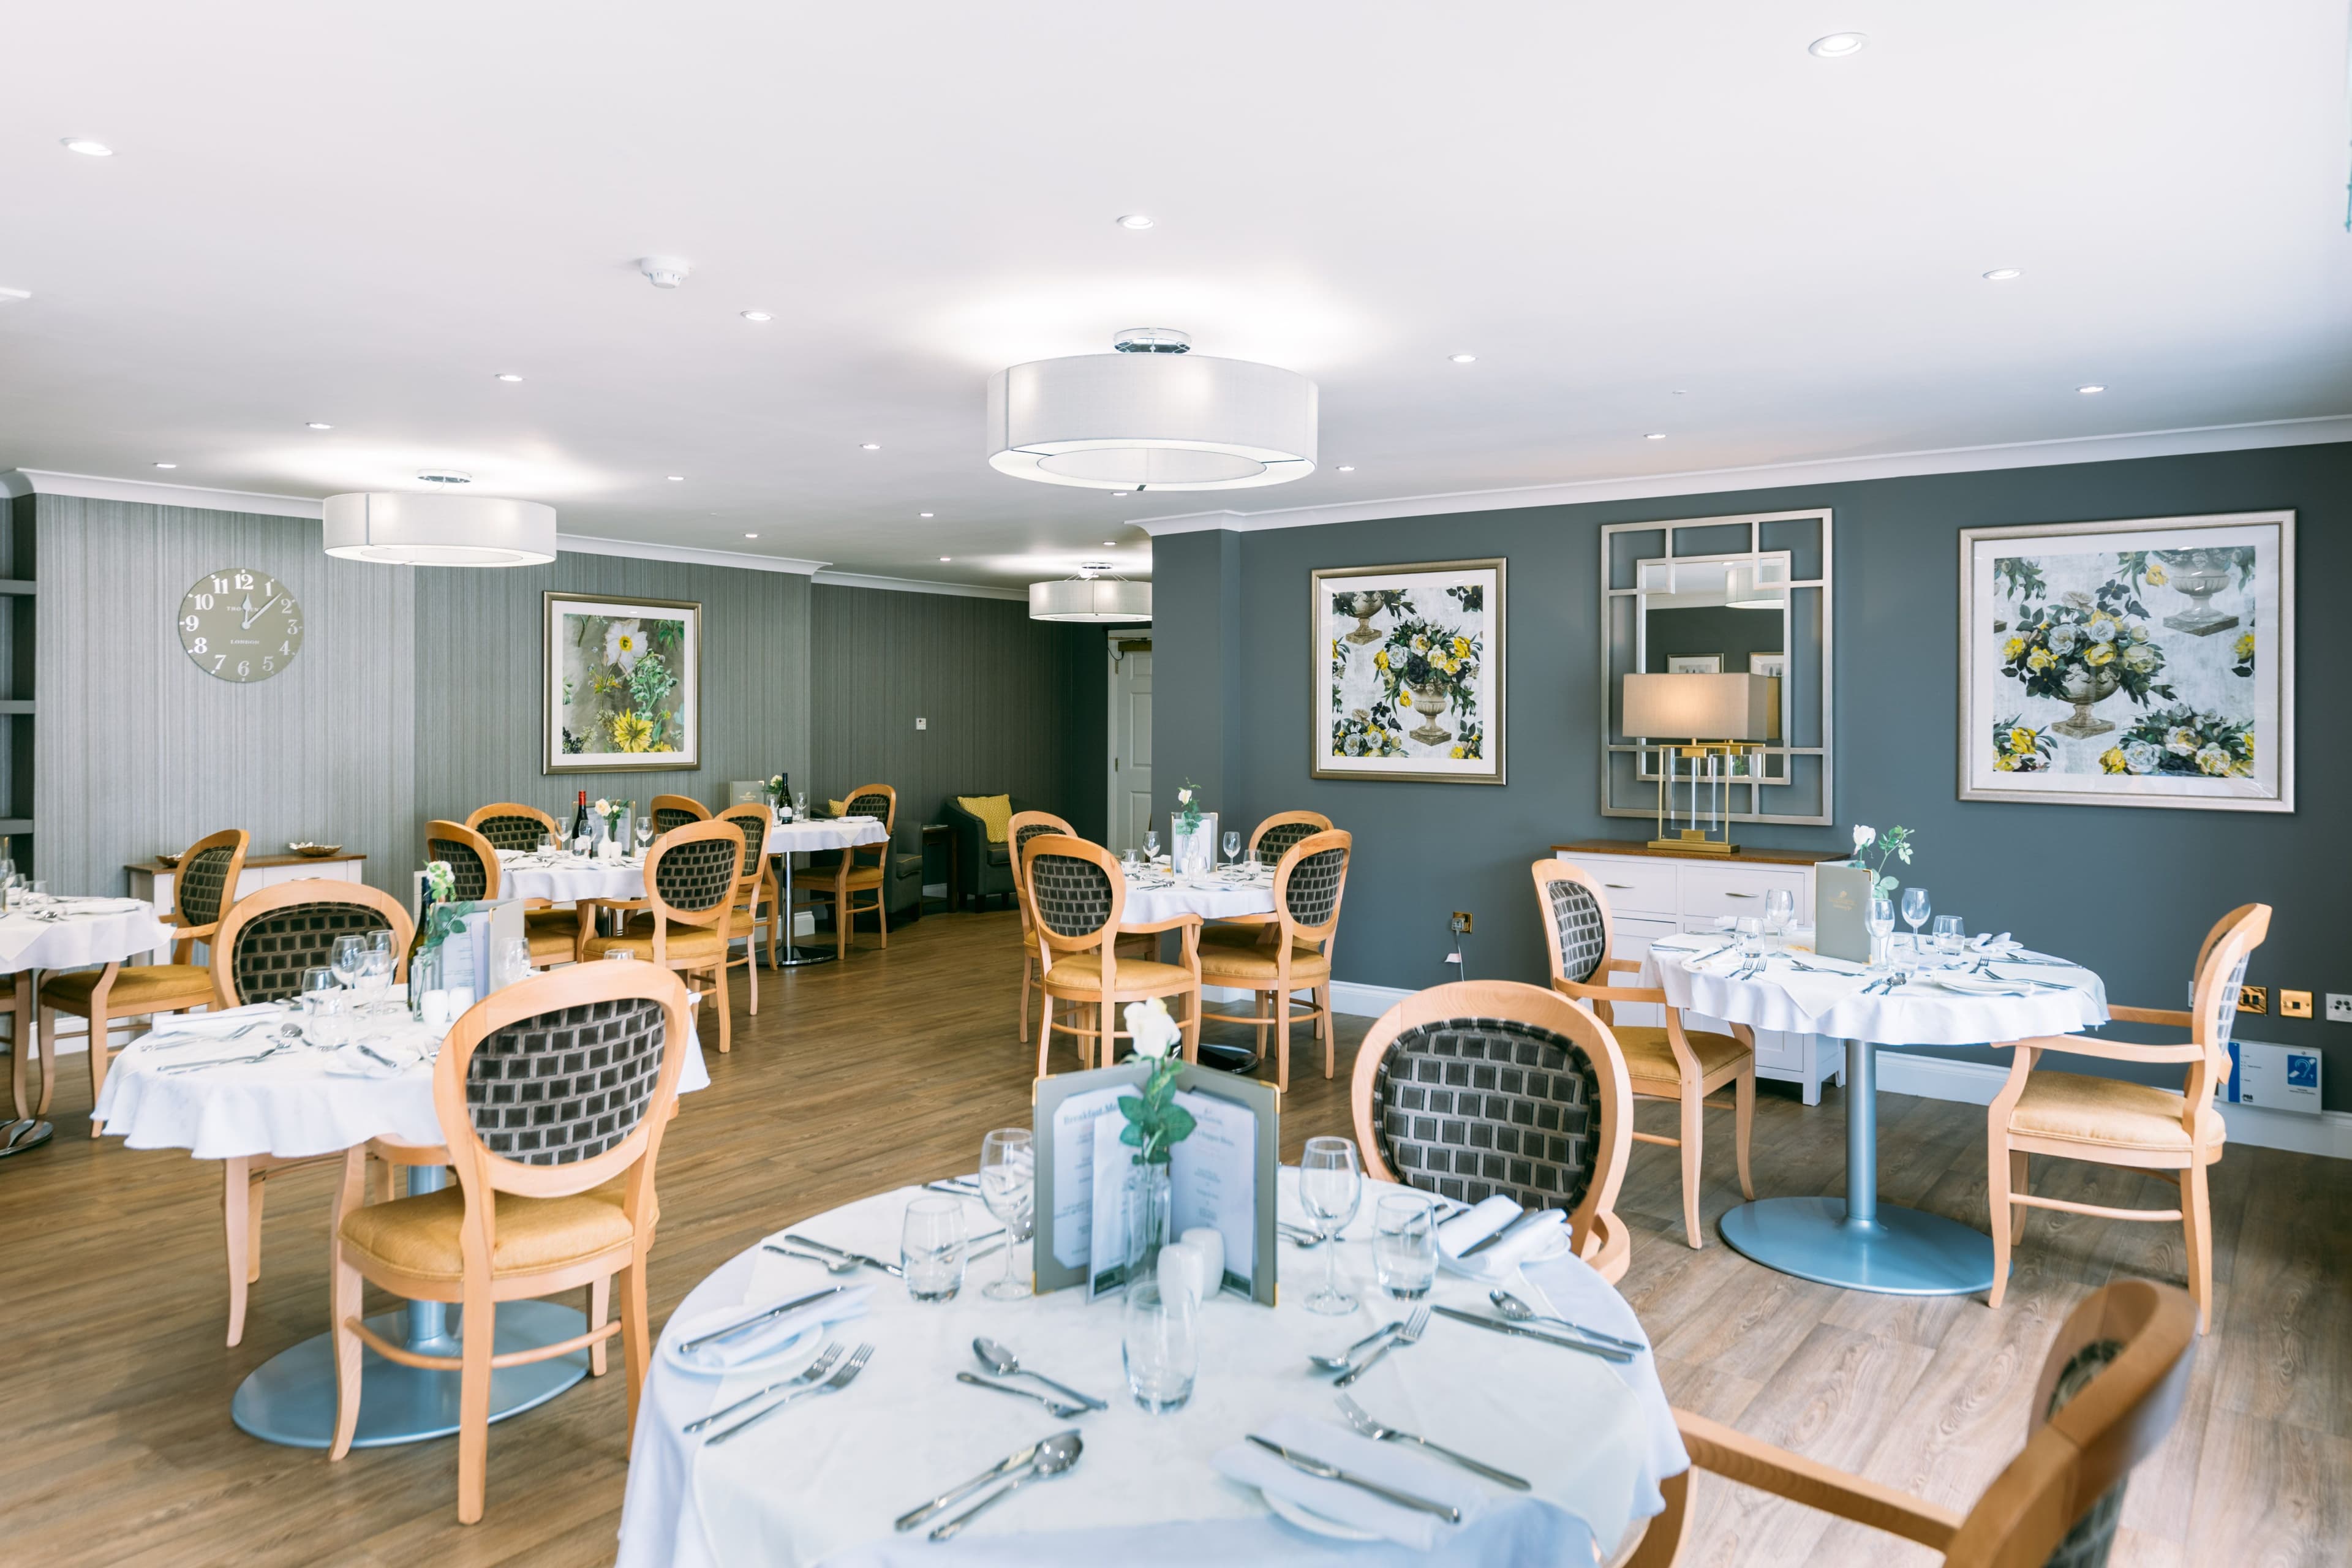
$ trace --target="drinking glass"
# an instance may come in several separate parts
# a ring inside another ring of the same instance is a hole
[[[544,833],[542,847],[544,853],[551,857],[562,852],[563,843],[561,830],[551,821],[547,826]]]
[[[1886,899],[1874,897],[1871,900],[1866,924],[1873,939],[1871,968],[1884,968],[1887,962],[1885,949],[1895,924],[1895,910],[1893,901]]]
[[[347,987],[355,986],[363,963],[366,943],[361,935],[338,936],[332,943],[331,963],[335,978]]]
[[[1028,1241],[1033,1226],[1034,1166],[1033,1135],[1028,1129],[1013,1128],[992,1131],[984,1137],[980,1173],[980,1186],[986,1207],[1006,1228],[1003,1277],[984,1288],[982,1294],[992,1300],[1019,1300],[1031,1295],[1030,1285],[1013,1273],[1013,1255],[1018,1244]]]
[[[1794,900],[1792,890],[1783,888],[1775,888],[1766,891],[1764,921],[1770,949],[1776,952],[1782,948],[1788,932],[1794,921]]]
[[[1155,829],[1147,831],[1144,837],[1145,855],[1149,860],[1156,862],[1159,851],[1159,836]]]
[[[1155,1415],[1179,1410],[1188,1402],[1197,1375],[1199,1357],[1198,1308],[1188,1289],[1165,1296],[1155,1279],[1128,1285],[1123,1309],[1123,1356],[1130,1393],[1139,1408]]]
[[[1391,1299],[1414,1301],[1429,1294],[1437,1267],[1434,1205],[1419,1194],[1399,1194],[1382,1196],[1376,1205],[1375,1261],[1378,1282]]]
[[[917,1198],[908,1205],[902,1226],[901,1265],[909,1296],[918,1302],[933,1303],[953,1300],[963,1282],[967,1236],[961,1200],[941,1194]]]
[[[1339,1234],[1353,1220],[1360,1203],[1362,1177],[1356,1149],[1349,1140],[1335,1137],[1319,1137],[1307,1140],[1300,1165],[1299,1191],[1302,1204],[1326,1247],[1326,1279],[1321,1289],[1305,1302],[1306,1309],[1321,1315],[1339,1315],[1354,1310],[1356,1300],[1339,1289],[1336,1268]]]
[[[806,819],[808,808],[808,796],[804,790],[793,792],[793,800],[795,819]]]
[[[1222,835],[1222,849],[1230,868],[1238,861],[1242,849],[1241,835],[1236,830],[1227,830]]]
[[[378,950],[372,947],[363,951],[361,956],[361,968],[356,977],[355,984],[362,1009],[372,1009],[380,1002],[389,984],[393,970],[392,956],[388,950]]]
[[[304,969],[299,994],[299,1001],[305,1017],[306,1033],[310,1017],[315,1015],[319,1000],[336,992],[338,988],[336,979],[331,970],[324,966],[311,966]]]
[[[1138,850],[1131,845],[1123,853],[1122,861],[1122,868],[1125,873],[1131,876],[1142,868]]]
[[[646,854],[654,837],[653,824],[648,820],[641,819],[635,824],[635,837],[637,852],[640,858]]]
[[[27,891],[27,904],[33,907],[47,907],[51,901],[48,882],[45,879],[35,879],[25,885]]]
[[[308,1014],[304,1027],[305,1037],[310,1043],[324,1048],[332,1049],[346,1044],[352,1036],[351,1004],[347,1002],[343,992],[337,988],[331,988],[309,995],[307,999]]]
[[[1937,952],[1948,957],[1957,957],[1962,953],[1966,943],[1965,922],[1961,917],[1947,914],[1934,917],[1932,930]]]
[[[1758,917],[1738,917],[1733,931],[1738,952],[1744,960],[1752,962],[1759,958],[1765,951],[1763,921]]]
[[[534,972],[529,941],[525,938],[512,938],[503,944],[499,956],[499,973],[501,984],[510,984],[530,977]]]
[[[1911,950],[1916,957],[1923,952],[1919,935],[1920,929],[1930,920],[1931,901],[1928,890],[1918,886],[1903,889],[1901,905],[1902,917],[1911,929]]]

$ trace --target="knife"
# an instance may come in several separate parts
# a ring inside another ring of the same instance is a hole
[[[1283,1446],[1255,1434],[1250,1434],[1247,1440],[1271,1452],[1302,1473],[1354,1487],[1400,1506],[1428,1513],[1452,1523],[1460,1523],[1461,1515],[1459,1509],[1391,1488],[1353,1474],[1314,1457],[1296,1453]]]
[[[680,1343],[677,1348],[682,1353],[757,1325],[843,1291],[845,1287],[831,1287],[772,1307],[732,1325]]]
[[[1466,1247],[1456,1256],[1457,1260],[1465,1259],[1498,1243],[1547,1211],[1539,1208],[1526,1211],[1496,1231]]]
[[[788,1233],[783,1238],[788,1242],[810,1247],[879,1269],[894,1277],[904,1279],[903,1270],[900,1266],[865,1254],[849,1251],[797,1234]]]
[[[899,1517],[893,1527],[899,1531],[911,1530],[984,1486],[1034,1462],[1043,1443],[1034,1443],[1024,1448],[1017,1450],[987,1470]]]
[[[1501,1333],[1528,1338],[1562,1348],[1576,1349],[1617,1363],[1630,1363],[1633,1358],[1632,1353],[1593,1342],[1559,1337],[1504,1321],[1485,1317],[1442,1305],[1433,1307],[1435,1312],[1463,1322]]]

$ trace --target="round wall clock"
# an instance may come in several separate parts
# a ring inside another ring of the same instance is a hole
[[[266,679],[287,668],[301,647],[305,616],[286,585],[270,575],[249,569],[231,567],[201,577],[184,596],[177,623],[183,647],[200,668],[218,679],[238,684]]]

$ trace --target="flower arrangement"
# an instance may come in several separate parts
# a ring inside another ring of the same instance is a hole
[[[2018,715],[1995,722],[1992,731],[1995,771],[2019,773],[2048,771],[2054,744],[2042,731],[2023,724]]]
[[[620,838],[624,818],[634,806],[634,801],[614,801],[599,797],[591,809],[605,822],[608,837],[616,841]]]
[[[1391,726],[1393,711],[1385,701],[1370,710],[1358,709],[1333,727],[1332,755],[1388,757],[1404,754],[1403,735]]]
[[[1123,1015],[1135,1047],[1129,1060],[1149,1060],[1155,1064],[1139,1096],[1120,1099],[1118,1105],[1125,1121],[1119,1142],[1137,1151],[1130,1163],[1138,1166],[1166,1166],[1171,1161],[1172,1147],[1193,1131],[1196,1119],[1172,1100],[1175,1078],[1185,1063],[1176,1047],[1181,1031],[1160,998],[1129,1004]]]
[[[2146,612],[2130,580],[2111,578],[2094,594],[2070,591],[2054,602],[2021,609],[2016,630],[2002,643],[2003,673],[2021,680],[2029,695],[2070,702],[2080,700],[2067,689],[2078,683],[2096,691],[2102,682],[2111,681],[2144,707],[2153,697],[2174,698],[2174,687],[2158,679],[2167,661],[2163,647],[2150,639]]]
[[[1196,832],[1200,826],[1202,812],[1197,797],[1197,786],[1187,777],[1177,795],[1176,826],[1186,834]]]
[[[785,803],[787,795],[786,775],[780,772],[764,782],[763,790],[772,805],[780,806]]]
[[[1872,826],[1858,824],[1853,830],[1854,853],[1851,865],[1864,866],[1864,854],[1874,846],[1878,852],[1878,862],[1874,874],[1874,898],[1889,898],[1900,885],[1898,879],[1886,874],[1885,868],[1891,858],[1907,866],[1913,858],[1913,842],[1911,830],[1900,826],[1890,828],[1883,836]]]
[[[2105,773],[2145,776],[2167,774],[2211,777],[2251,776],[2254,771],[2255,740],[2251,725],[2215,714],[2205,714],[2185,706],[2150,714],[2130,728],[2098,759]]]
[[[423,951],[436,950],[446,937],[462,927],[468,910],[454,903],[455,878],[453,868],[445,859],[429,862],[425,868],[426,919],[419,933],[418,948]]]
[[[1446,693],[1456,713],[1466,717],[1475,710],[1472,686],[1483,650],[1483,639],[1463,637],[1424,618],[1401,622],[1373,658],[1387,695],[1400,708],[1412,709],[1413,689],[1435,688]]]

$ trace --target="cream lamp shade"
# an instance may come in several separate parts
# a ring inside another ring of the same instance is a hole
[[[1117,623],[1148,622],[1152,619],[1150,583],[1100,576],[1034,583],[1029,585],[1030,618],[1049,621]]]
[[[1629,673],[1623,677],[1622,729],[1624,735],[1642,738],[1721,742],[1759,742],[1778,738],[1778,682],[1770,678],[1749,674]]]
[[[323,503],[323,543],[330,556],[381,563],[414,565],[497,567],[547,563],[557,558],[556,510],[545,503],[488,497],[396,492],[331,495]]]

